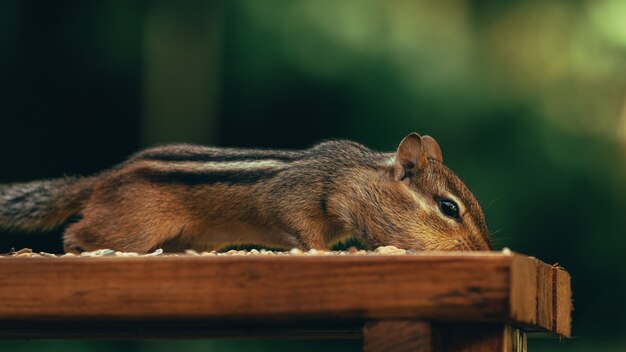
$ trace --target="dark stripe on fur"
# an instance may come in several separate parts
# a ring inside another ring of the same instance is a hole
[[[265,169],[243,170],[219,170],[207,172],[181,171],[170,171],[150,169],[141,169],[136,171],[137,175],[151,182],[175,184],[197,185],[223,183],[228,184],[246,184],[255,183],[262,180],[271,178],[277,175],[282,169]]]
[[[191,155],[169,154],[155,154],[153,155],[146,155],[141,158],[142,160],[165,161],[187,161],[210,162],[248,161],[267,160],[290,161],[298,160],[294,157],[285,155],[274,155],[270,156],[260,155]]]
[[[303,156],[303,152],[292,151],[244,149],[203,147],[187,145],[173,145],[149,150],[138,154],[131,159],[136,160],[173,161],[223,162],[236,161],[252,161],[261,160],[294,161],[299,159]]]

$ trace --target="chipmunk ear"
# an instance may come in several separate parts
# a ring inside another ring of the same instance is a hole
[[[405,137],[400,143],[397,150],[395,164],[395,176],[398,181],[406,178],[409,178],[427,164],[427,156],[422,139],[418,133],[414,132]]]
[[[442,162],[442,153],[440,148],[438,144],[435,139],[427,135],[421,137],[422,143],[426,151],[427,156],[440,162]]]

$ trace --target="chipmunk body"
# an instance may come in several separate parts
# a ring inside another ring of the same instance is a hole
[[[351,141],[328,141],[303,151],[289,151],[217,148],[187,145],[173,145],[148,149],[136,154],[118,166],[91,177],[61,179],[0,186],[0,228],[33,231],[64,226],[64,248],[68,253],[107,248],[124,251],[146,252],[161,247],[172,252],[189,248],[200,250],[218,249],[228,245],[250,244],[282,248],[326,248],[348,237],[354,237],[369,248],[386,245],[423,250],[489,250],[491,246],[482,210],[469,190],[441,161],[441,151],[433,138],[412,133],[403,139],[395,153],[376,152]]]

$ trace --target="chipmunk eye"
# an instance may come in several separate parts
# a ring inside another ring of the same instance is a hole
[[[457,204],[453,201],[449,199],[445,199],[439,198],[441,199],[437,199],[437,201],[439,205],[439,207],[443,214],[457,220],[460,220],[459,208]]]

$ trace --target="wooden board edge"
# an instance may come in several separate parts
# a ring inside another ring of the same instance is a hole
[[[555,266],[553,269],[553,296],[553,306],[554,311],[553,324],[553,330],[557,333],[565,337],[570,337],[571,333],[571,314],[573,310],[571,283],[571,278],[569,273],[561,268]]]
[[[537,325],[541,326],[549,331],[555,332],[554,319],[555,310],[554,312],[554,271],[552,266],[537,260]]]
[[[511,256],[510,277],[510,313],[511,320],[517,323],[537,325],[537,301],[538,297],[537,292],[537,270],[538,262],[535,258],[515,254]],[[547,326],[540,326],[543,328],[550,328]]]
[[[431,352],[435,350],[433,344],[433,330],[431,325],[428,321],[412,320],[374,320],[366,323],[363,328],[363,352]]]

